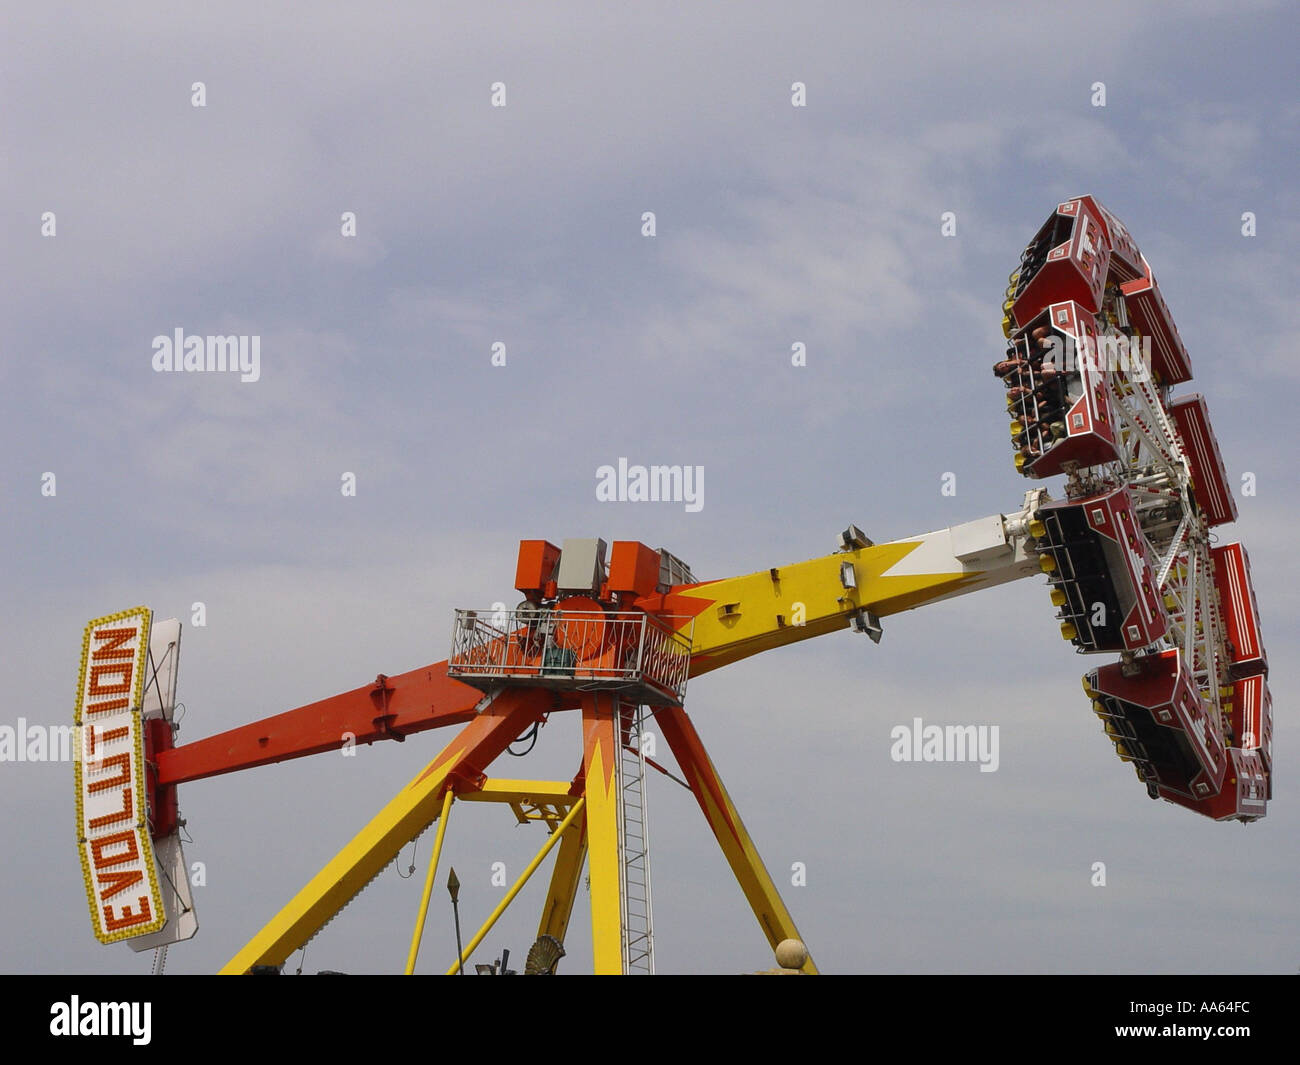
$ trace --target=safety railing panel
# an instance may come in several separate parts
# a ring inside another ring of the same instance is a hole
[[[692,619],[671,617],[663,618],[638,611],[573,611],[539,608],[528,610],[457,610],[447,674],[460,679],[534,683],[559,688],[637,688],[652,702],[682,702],[690,665]]]

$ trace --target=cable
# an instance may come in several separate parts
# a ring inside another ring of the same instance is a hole
[[[534,723],[530,731],[525,733],[516,739],[514,743],[522,742],[531,736],[531,742],[529,746],[526,750],[519,752],[513,751],[513,744],[507,747],[507,753],[516,757],[523,757],[530,753],[535,746],[537,741],[539,731],[540,721]]]
[[[394,863],[395,869],[400,879],[408,879],[413,876],[416,869],[415,859],[418,848],[419,835],[418,834],[413,842],[413,850],[411,862],[406,875],[402,874],[397,862],[400,857],[400,850],[394,858]]]
[[[159,864],[159,869],[172,890],[175,897],[182,905],[182,913],[188,913],[190,908],[184,905],[184,898],[175,883],[168,870]]]

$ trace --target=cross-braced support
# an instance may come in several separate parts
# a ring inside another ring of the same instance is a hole
[[[549,706],[548,694],[538,689],[508,689],[499,695],[333,859],[221,971],[227,974],[243,974],[256,965],[280,966],[334,916],[389,863],[408,842],[429,826],[439,816],[445,791],[456,780],[479,782],[487,766],[515,739],[537,721]]]
[[[580,697],[583,743],[583,770],[573,783],[487,779],[486,768],[509,744],[555,708],[548,692],[535,688],[506,688],[486,703],[479,715],[397,796],[223,969],[224,973],[246,973],[256,966],[281,966],[391,861],[405,844],[438,820],[438,856],[452,797],[465,801],[490,801],[510,805],[520,820],[544,820],[550,836],[465,951],[465,960],[551,851],[557,854],[538,932],[564,942],[585,858],[589,875],[594,970],[601,975],[627,971],[622,839],[619,824],[620,705],[618,692],[585,692]],[[771,945],[799,935],[689,719],[680,708],[660,708],[656,718]],[[437,859],[432,857],[405,971],[413,973]],[[815,972],[810,959],[804,971]]]

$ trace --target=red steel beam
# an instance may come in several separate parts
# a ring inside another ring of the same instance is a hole
[[[484,692],[447,676],[447,663],[442,661],[391,677],[379,676],[374,683],[196,741],[156,753],[158,788],[174,787],[185,782],[343,748],[349,732],[357,745],[384,739],[404,740],[407,735],[471,720]]]

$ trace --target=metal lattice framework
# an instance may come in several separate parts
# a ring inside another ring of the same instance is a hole
[[[1173,386],[1191,379],[1190,362],[1147,262],[1121,222],[1088,196],[1061,203],[1030,243],[1010,281],[1004,308],[1008,353],[993,369],[1006,384],[1017,470],[1030,477],[1065,476],[1066,504],[1052,504],[1034,516],[1043,567],[1049,574],[1063,634],[1083,653],[1119,652],[1119,669],[1094,671],[1084,679],[1095,709],[1122,760],[1132,762],[1150,792],[1214,816],[1252,820],[1262,815],[1269,784],[1271,713],[1263,680],[1268,664],[1262,652],[1239,655],[1237,643],[1258,645],[1258,616],[1249,587],[1235,596],[1228,613],[1217,586],[1212,528],[1235,519],[1236,509],[1201,396],[1173,397]],[[1250,584],[1243,550],[1233,544],[1228,568],[1240,567],[1239,583]],[[1238,693],[1236,682],[1258,676],[1259,683]],[[1106,617],[1109,609],[1126,615],[1118,628]]]

